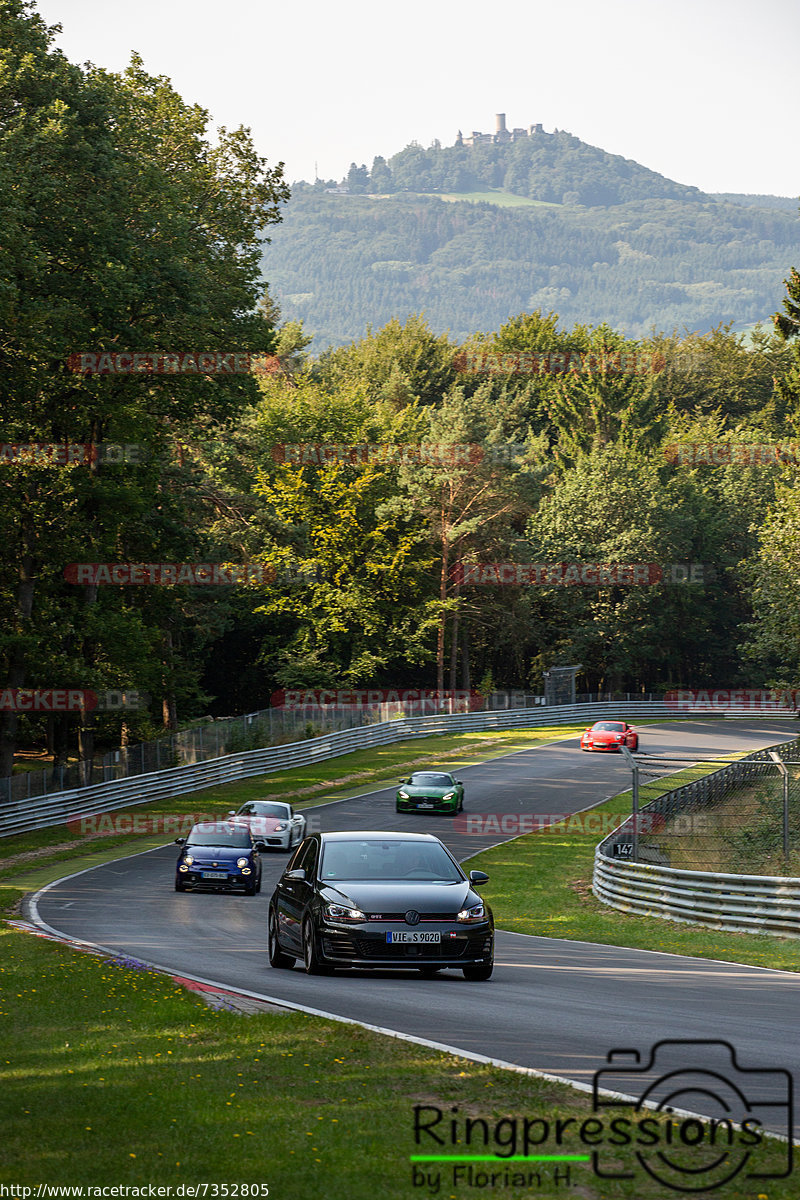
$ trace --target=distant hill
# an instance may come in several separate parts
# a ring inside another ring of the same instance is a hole
[[[547,133],[539,129],[516,140],[476,145],[434,146],[426,150],[414,142],[385,162],[375,159],[365,190],[386,194],[404,190],[428,192],[465,192],[494,187],[535,200],[597,207],[651,199],[689,199],[704,198],[697,188],[681,185],[630,160],[585,143],[565,131]],[[348,179],[351,188],[363,186],[363,177]]]
[[[352,165],[342,192],[329,193],[335,183],[296,184],[282,224],[274,229],[263,259],[264,274],[286,320],[302,318],[313,337],[312,352],[349,342],[392,318],[423,311],[433,329],[462,340],[474,332],[495,330],[511,316],[538,308],[559,312],[563,326],[607,323],[633,337],[658,329],[704,331],[724,321],[741,328],[768,318],[780,305],[789,268],[800,263],[800,220],[797,201],[781,197],[736,195],[710,196],[563,133],[538,133],[504,144],[423,148],[413,144],[389,159],[375,158],[371,170]]]

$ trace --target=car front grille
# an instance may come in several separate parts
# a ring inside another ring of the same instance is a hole
[[[401,960],[456,958],[463,955],[469,940],[462,937],[454,939],[445,938],[440,944],[402,944],[387,943],[384,939],[360,937],[354,937],[357,957],[364,959]]]
[[[358,957],[364,959],[396,960],[407,961],[411,960],[440,959],[444,957],[458,958],[463,951],[463,945],[460,949],[455,942],[447,946],[443,944],[419,944],[415,945],[393,944],[382,942],[372,942],[366,939],[358,941]]]
[[[440,943],[426,944],[387,943],[383,934],[370,937],[356,931],[333,930],[325,929],[322,938],[322,953],[330,959],[387,961],[404,961],[454,959],[465,957],[470,959],[485,957],[491,952],[492,936],[486,931],[470,934],[465,931],[454,938],[445,935]]]

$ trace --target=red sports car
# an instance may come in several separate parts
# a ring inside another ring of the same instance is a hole
[[[585,751],[600,750],[619,750],[623,744],[631,751],[638,750],[638,734],[633,727],[622,721],[598,721],[584,732],[580,741],[580,748]]]

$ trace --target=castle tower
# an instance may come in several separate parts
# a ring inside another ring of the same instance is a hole
[[[496,114],[496,134],[504,134],[507,132],[506,127],[506,113]]]

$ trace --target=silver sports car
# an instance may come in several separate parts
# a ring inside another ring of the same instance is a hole
[[[231,810],[228,815],[231,820],[248,826],[253,837],[265,843],[268,847],[289,851],[305,837],[307,824],[305,816],[295,812],[290,804],[276,801],[253,801],[242,805],[238,811]]]

